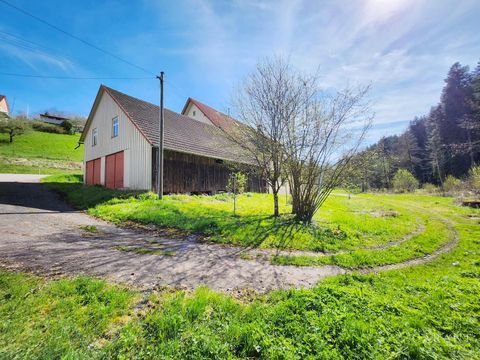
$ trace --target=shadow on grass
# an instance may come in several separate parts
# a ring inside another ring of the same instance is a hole
[[[71,175],[62,175],[65,180],[60,181],[62,182],[48,181],[44,182],[45,185],[52,190],[58,193],[64,200],[77,209],[84,210],[94,207],[99,204],[106,202],[115,198],[122,199],[137,195],[139,191],[125,191],[114,189],[109,189],[99,185],[85,185],[82,183],[83,175],[73,174]]]
[[[226,243],[250,248],[267,247],[277,249],[297,248],[300,243],[302,247],[322,252],[324,241],[328,238],[333,238],[330,229],[323,229],[313,225],[305,225],[297,220],[291,215],[284,214],[277,218],[270,215],[254,213],[256,209],[252,207],[253,214],[243,214],[235,217],[229,210],[218,208],[210,204],[195,203],[196,197],[188,198],[165,197],[162,201],[151,199],[141,199],[140,192],[109,189],[101,186],[86,186],[81,183],[81,175],[62,176],[62,181],[56,182],[54,177],[46,185],[60,194],[69,203],[78,209],[91,209],[93,215],[118,223],[133,222],[144,224],[153,224],[162,228],[172,228],[203,236],[208,240],[219,243]],[[114,199],[120,199],[119,203],[115,201],[106,203]]]

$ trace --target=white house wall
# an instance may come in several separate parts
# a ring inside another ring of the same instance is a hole
[[[196,105],[191,102],[190,102],[184,114],[185,115],[191,118],[201,122],[206,123],[210,125],[214,125],[212,123],[203,113]],[[195,111],[195,116],[194,114]]]
[[[151,189],[151,146],[140,132],[127,117],[117,104],[108,94],[104,92],[100,100],[85,138],[84,147],[84,162],[98,158],[101,158],[101,183],[105,185],[105,156],[124,150],[124,187],[132,189],[147,190]],[[117,137],[112,137],[112,119],[118,115],[119,125],[119,133]],[[92,147],[92,130],[97,128],[97,144]]]
[[[8,116],[8,108],[7,103],[4,97],[1,101],[0,99],[0,112],[6,113]]]

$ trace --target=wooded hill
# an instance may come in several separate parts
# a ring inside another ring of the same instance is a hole
[[[352,185],[360,187],[364,190],[370,188],[391,188],[394,174],[400,169],[407,169],[422,183],[432,183],[438,185],[442,185],[446,177],[450,175],[461,178],[466,176],[470,168],[480,162],[480,60],[475,69],[471,72],[468,66],[463,66],[458,62],[452,65],[448,73],[439,103],[432,107],[428,115],[417,117],[411,121],[408,128],[403,134],[399,135],[384,137],[375,144],[362,151],[353,159],[351,169],[345,181]]]

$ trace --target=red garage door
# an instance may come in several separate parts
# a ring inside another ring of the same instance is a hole
[[[123,182],[124,176],[124,155],[123,151],[117,153],[109,155],[106,158],[105,181],[105,186],[108,188],[123,188],[124,186]]]
[[[100,184],[101,165],[101,161],[100,158],[92,160],[86,162],[86,184],[90,185],[99,184]]]

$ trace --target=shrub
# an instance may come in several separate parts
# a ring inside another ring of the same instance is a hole
[[[63,127],[39,121],[33,121],[31,124],[33,129],[37,131],[51,133],[64,134],[69,133]]]
[[[139,194],[137,197],[138,199],[142,201],[147,200],[158,200],[158,194],[155,193],[151,191],[148,192]]]
[[[419,183],[417,179],[416,179],[412,173],[405,169],[399,169],[395,175],[393,179],[393,187],[396,192],[412,192],[419,187]]]
[[[424,191],[430,194],[434,194],[438,192],[438,187],[433,184],[429,183],[426,183],[422,186]]]
[[[480,165],[476,165],[478,166],[474,166],[470,169],[468,178],[469,184],[472,190],[476,192],[480,192]]]
[[[237,173],[232,173],[228,180],[227,185],[227,191],[233,193],[234,191],[234,179],[235,181],[235,191],[237,194],[241,194],[245,191],[247,182],[247,176],[244,174],[240,172],[235,172]]]
[[[66,120],[59,125],[65,130],[65,132],[69,134],[73,134],[73,126],[71,122]]]
[[[460,190],[462,183],[460,179],[458,179],[451,175],[448,175],[443,184],[443,189],[444,191],[449,193],[454,192]]]

